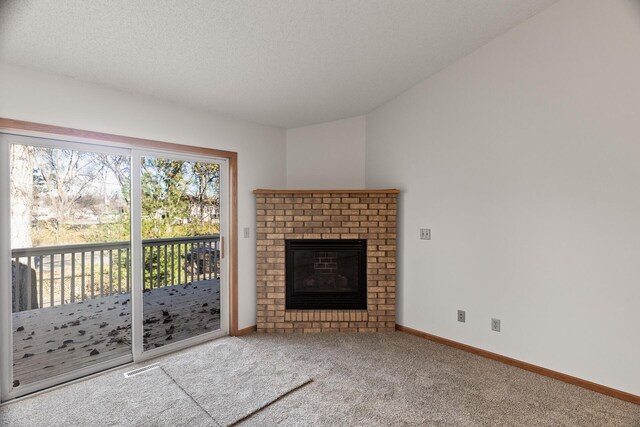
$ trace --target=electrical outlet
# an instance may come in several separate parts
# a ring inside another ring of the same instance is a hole
[[[500,332],[500,319],[491,318],[491,330],[493,331]]]
[[[426,228],[421,228],[420,231],[420,239],[425,240],[431,240],[431,230]]]
[[[250,236],[250,229],[249,227],[245,227],[243,230],[244,234],[244,238],[249,238]]]
[[[461,310],[458,310],[457,313],[457,318],[458,322],[460,322],[465,323],[466,319],[466,315],[465,311]]]

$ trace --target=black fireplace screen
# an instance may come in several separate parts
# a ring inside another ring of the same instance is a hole
[[[366,256],[366,240],[287,240],[285,260],[286,266],[286,308],[291,309],[366,309],[366,269],[367,265]]]

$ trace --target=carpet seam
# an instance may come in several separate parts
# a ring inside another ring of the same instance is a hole
[[[277,397],[258,408],[241,418],[228,425],[227,427],[233,427],[246,420],[270,406],[280,400],[300,389],[314,381],[313,378],[309,378],[308,380]]]
[[[218,427],[222,427],[222,425],[215,419],[211,413],[210,413],[191,396],[191,394],[186,391],[170,374],[166,372],[164,368],[161,365],[160,368],[172,381],[176,386],[182,390],[184,394],[188,396],[199,408],[203,411],[215,422]]]

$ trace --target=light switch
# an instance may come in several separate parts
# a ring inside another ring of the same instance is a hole
[[[426,228],[422,228],[421,230],[420,228],[420,239],[425,240],[431,240],[431,230]]]

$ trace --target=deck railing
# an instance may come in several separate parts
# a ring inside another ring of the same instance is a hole
[[[12,249],[13,303],[13,312],[66,304],[106,296],[130,292],[131,275],[130,262],[131,264],[130,244],[127,240],[122,242],[91,243],[16,249]],[[219,258],[220,251],[219,235],[157,239],[148,239],[142,241],[144,270],[143,281],[145,290],[219,278],[220,271]]]

